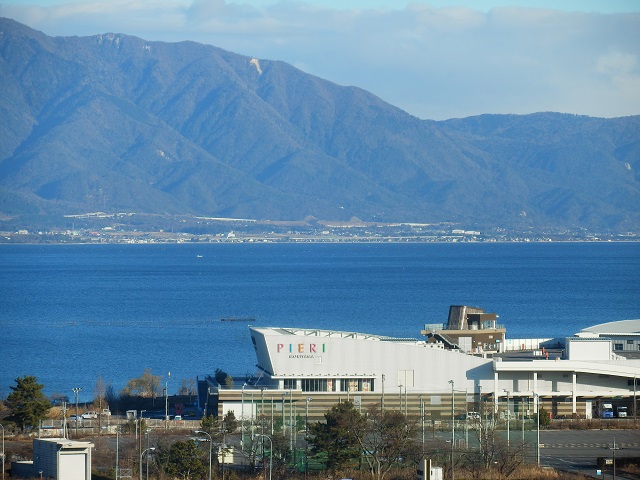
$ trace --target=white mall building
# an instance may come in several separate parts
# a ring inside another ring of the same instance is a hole
[[[307,416],[318,418],[337,401],[350,400],[362,407],[372,403],[409,412],[419,412],[433,419],[450,417],[453,398],[456,414],[476,409],[479,402],[493,404],[496,409],[506,407],[517,416],[524,411],[537,410],[536,400],[555,417],[591,418],[598,415],[600,405],[605,401],[628,407],[629,416],[635,416],[636,380],[640,375],[640,320],[611,322],[586,329],[569,338],[534,340],[505,340],[505,330],[496,323],[497,316],[472,307],[452,306],[447,325],[426,325],[421,340],[385,337],[371,334],[339,331],[272,327],[250,327],[251,340],[256,351],[258,375],[231,388],[215,385],[219,415],[233,409],[237,418],[253,416],[260,412],[284,412],[288,408],[307,409]],[[309,414],[310,401],[314,407]]]

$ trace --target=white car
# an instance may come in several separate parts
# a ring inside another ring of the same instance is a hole
[[[83,419],[97,419],[98,417],[98,416],[97,412],[93,411],[88,411],[82,414],[82,416]]]
[[[111,416],[111,413],[109,409],[103,409],[101,413],[101,415],[106,416]]]

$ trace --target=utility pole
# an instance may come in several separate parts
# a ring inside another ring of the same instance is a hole
[[[168,381],[170,378],[170,372],[168,372],[167,379],[165,385],[165,429],[168,429],[168,422],[169,418],[168,407]]]
[[[83,389],[80,387],[76,387],[71,390],[74,392],[75,396],[75,407],[76,412],[75,427],[75,437],[77,438],[78,434],[78,430],[77,432],[78,426],[79,417],[78,410],[78,396],[79,392]]]
[[[305,427],[305,464],[304,468],[305,474],[305,479],[307,478],[308,472],[308,435],[309,413],[309,403],[312,399],[312,397],[306,397],[306,404]]]
[[[449,380],[451,387],[452,396],[451,401],[452,406],[451,407],[452,428],[451,447],[451,479],[455,480],[454,469],[454,454],[455,432],[455,414],[454,416],[455,408],[455,401],[454,382],[453,380]]]
[[[613,480],[616,480],[616,452],[619,448],[620,447],[616,447],[615,437],[614,436],[613,443],[613,447],[609,447],[610,450],[612,450],[612,455],[613,455],[612,459],[613,463]]]
[[[509,391],[505,389],[506,394],[507,398],[506,403],[507,428],[507,449],[509,449],[510,445],[510,412],[509,407],[510,393]]]

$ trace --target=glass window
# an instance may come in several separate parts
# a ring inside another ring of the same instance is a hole
[[[623,350],[623,344],[621,343],[618,343],[614,344],[614,350]]]
[[[327,391],[327,379],[302,379],[302,390],[306,392],[323,392]]]
[[[284,382],[284,389],[297,389],[297,380],[295,379],[285,379]]]

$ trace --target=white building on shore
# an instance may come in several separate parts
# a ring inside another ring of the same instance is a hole
[[[433,419],[450,416],[452,398],[458,395],[458,408],[463,412],[482,402],[494,403],[496,410],[509,396],[513,410],[522,412],[538,399],[553,416],[589,418],[597,414],[599,405],[605,400],[629,407],[630,416],[635,415],[637,380],[640,376],[640,358],[634,358],[640,351],[640,320],[613,322],[584,330],[575,336],[550,342],[555,348],[541,348],[505,351],[504,329],[495,323],[497,316],[476,308],[453,306],[449,318],[449,323],[441,329],[425,326],[423,339],[406,339],[343,331],[270,327],[249,327],[257,358],[258,375],[244,384],[242,390],[218,388],[219,415],[233,409],[236,416],[248,414],[249,394],[251,398],[251,416],[261,407],[255,407],[256,397],[279,410],[287,409],[285,402],[308,402],[310,397],[323,413],[328,406],[342,400],[352,400],[363,406],[373,403],[410,412],[425,411]],[[634,347],[627,356],[620,345]]]

